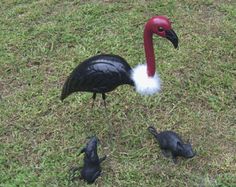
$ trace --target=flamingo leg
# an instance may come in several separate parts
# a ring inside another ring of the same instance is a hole
[[[102,98],[104,102],[104,106],[106,109],[106,100],[105,102],[106,97],[105,93],[102,93]]]
[[[94,103],[96,98],[96,93],[94,91],[92,98],[93,100],[92,105],[92,109],[94,107]]]

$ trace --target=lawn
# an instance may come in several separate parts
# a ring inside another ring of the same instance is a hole
[[[83,181],[68,181],[68,172],[71,167],[83,164],[83,156],[78,154],[90,136],[95,135],[101,140],[98,150],[100,156],[107,155],[108,159],[102,163],[103,173],[94,186],[215,186],[236,186],[236,180],[236,40],[236,1],[184,0],[180,1],[164,0],[70,0],[66,1],[54,0],[1,0],[0,13],[0,148],[0,187],[21,186],[87,186]],[[173,22],[173,27],[179,38],[179,47],[177,51],[168,40],[155,37],[154,44],[157,63],[156,66],[163,82],[162,93],[153,96],[145,97],[138,94],[129,86],[122,86],[107,95],[107,109],[104,108],[101,96],[96,100],[95,107],[91,109],[92,93],[79,93],[71,95],[63,103],[59,100],[63,84],[70,72],[81,62],[87,58],[99,53],[117,54],[123,57],[133,66],[144,62],[143,37],[144,24],[152,15],[167,15]],[[180,158],[175,166],[171,159],[164,158],[156,142],[146,129],[151,124],[159,130],[173,130],[181,135],[185,141],[189,138],[197,154],[195,158],[187,160]]]

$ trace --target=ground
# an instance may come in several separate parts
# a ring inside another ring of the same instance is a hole
[[[236,62],[236,5],[235,1],[191,0],[174,1],[170,0],[123,0],[119,1],[113,0],[72,0],[68,1],[50,0],[2,0],[0,8],[0,98],[0,186],[86,186],[83,181],[68,182],[68,172],[71,167],[82,164],[83,156],[78,153],[87,141],[87,137],[95,135],[100,139],[99,155],[108,155],[108,159],[102,163],[103,173],[93,186],[234,186],[236,182],[236,106]],[[91,105],[91,93],[80,93],[72,95],[63,102],[59,100],[62,87],[65,80],[74,67],[87,58],[99,53],[109,53],[121,55],[133,66],[144,62],[143,37],[143,25],[152,15],[167,15],[173,22],[172,26],[179,37],[179,49],[177,50],[166,40],[155,37],[154,41],[158,72],[162,80],[162,90],[160,94],[148,97],[140,96],[129,86],[123,86],[108,94],[106,110],[103,106],[102,100],[99,96],[92,110]],[[180,159],[176,166],[171,160],[163,157],[157,144],[147,130],[148,125],[153,125],[159,130],[173,130],[180,134],[184,140],[190,140],[198,155],[191,160]]]

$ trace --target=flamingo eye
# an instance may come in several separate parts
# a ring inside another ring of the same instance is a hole
[[[158,30],[159,32],[163,32],[164,30],[164,28],[163,27],[159,27]]]

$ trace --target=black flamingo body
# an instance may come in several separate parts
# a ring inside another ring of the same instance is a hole
[[[63,87],[61,96],[61,100],[64,100],[68,96],[74,92],[81,91],[94,93],[94,100],[97,92],[103,94],[105,101],[105,93],[109,92],[113,90],[120,85],[127,84],[134,86],[134,84],[130,76],[132,70],[128,63],[121,57],[117,55],[101,54],[103,55],[98,55],[88,59],[83,62],[77,66],[67,79]]]

